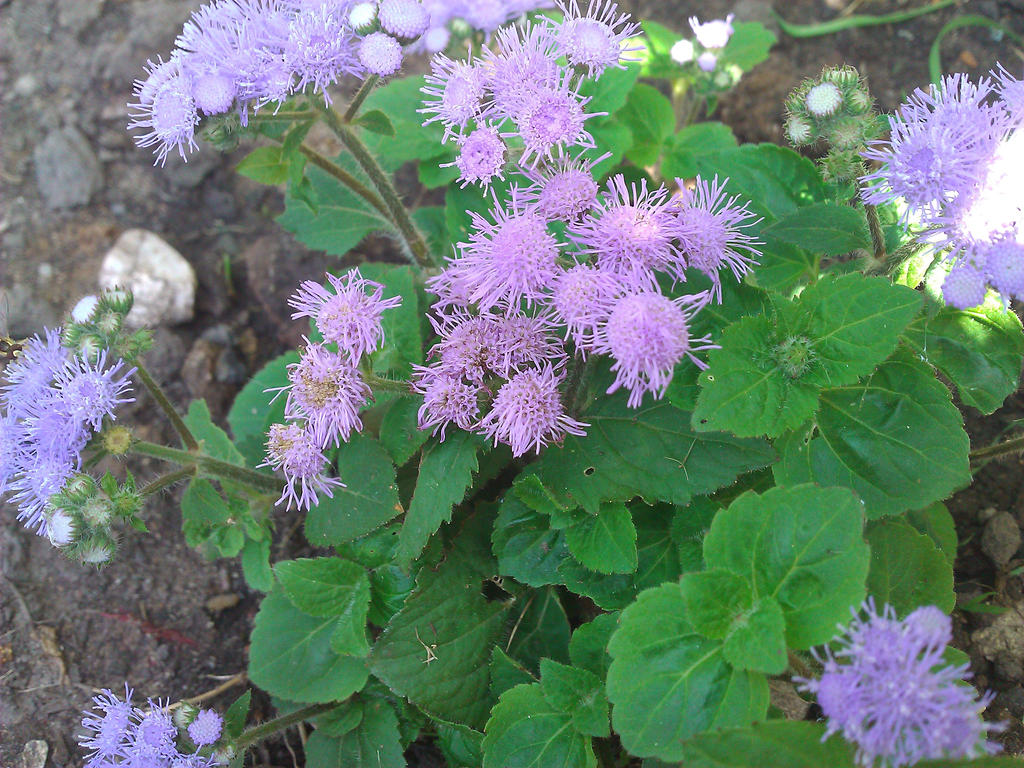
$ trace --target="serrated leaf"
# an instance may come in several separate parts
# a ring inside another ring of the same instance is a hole
[[[406,764],[400,738],[397,718],[391,707],[383,700],[361,701],[362,716],[359,726],[348,731],[340,737],[328,737],[319,728],[312,734],[306,744],[306,768],[405,768]]]
[[[266,435],[270,424],[284,422],[285,397],[279,397],[272,403],[275,393],[264,390],[288,385],[287,366],[300,360],[298,354],[292,351],[276,358],[261,369],[242,389],[235,398],[227,417],[238,450],[243,455],[248,466],[254,467],[264,461]]]
[[[613,706],[613,728],[630,754],[639,757],[655,757],[668,761],[680,761],[684,740],[706,730],[746,724],[765,715],[768,703],[767,682],[761,674],[733,670],[723,659],[721,641],[700,637],[684,619],[685,605],[679,584],[670,583],[644,592],[622,614],[618,630],[612,635],[609,650],[613,660],[608,672],[607,694]]]
[[[591,672],[544,658],[541,662],[541,689],[544,697],[551,706],[571,716],[573,728],[580,733],[595,737],[610,737],[609,718],[609,705],[603,689],[602,681]]]
[[[625,501],[639,495],[649,502],[660,501],[685,505],[692,495],[707,493],[729,484],[740,474],[767,465],[772,459],[772,449],[762,441],[736,438],[725,434],[698,434],[689,425],[689,415],[666,403],[656,402],[634,409],[627,408],[624,394],[602,398],[584,415],[590,426],[586,437],[568,436],[561,446],[549,446],[538,461],[526,470],[536,473],[543,484],[568,510],[580,505],[593,515],[598,513],[601,502]]]
[[[610,638],[618,624],[619,613],[615,612],[598,615],[594,620],[580,626],[573,632],[569,646],[569,656],[573,665],[591,671],[603,679],[611,662],[607,649]]]
[[[416,286],[416,277],[408,265],[392,265],[381,263],[368,263],[359,267],[363,276],[384,285],[383,298],[401,297],[401,305],[383,312],[381,323],[384,334],[384,346],[373,355],[373,371],[379,374],[385,371],[392,371],[406,377],[411,371],[411,366],[423,362],[421,326],[421,317]]]
[[[613,118],[599,118],[589,122],[588,129],[594,139],[596,147],[584,150],[581,156],[592,162],[607,154],[609,155],[593,166],[592,171],[596,178],[600,178],[611,172],[622,160],[625,154],[633,144],[633,135],[631,130],[619,117]]]
[[[490,690],[493,697],[498,698],[506,691],[518,685],[536,682],[537,678],[516,660],[511,657],[499,646],[495,646],[493,650],[490,665]]]
[[[432,443],[423,450],[415,491],[400,532],[395,557],[396,562],[401,565],[408,565],[417,557],[433,533],[445,522],[450,520],[454,506],[461,502],[472,482],[473,473],[478,469],[478,452],[480,448],[480,440],[471,434],[460,430],[449,435],[445,441]]]
[[[511,576],[522,583],[535,587],[559,583],[558,565],[570,558],[563,531],[552,529],[548,517],[528,507],[514,495],[510,493],[505,498],[501,505],[492,536],[492,550],[498,562],[500,572]]]
[[[782,218],[763,230],[766,234],[810,251],[827,255],[838,255],[858,249],[870,248],[870,239],[863,211],[845,205],[823,202],[806,206]]]
[[[622,502],[602,503],[598,515],[583,515],[581,521],[565,529],[566,540],[570,553],[583,565],[600,573],[634,573],[638,567],[637,550],[637,532],[629,511]]]
[[[570,624],[555,589],[547,587],[528,594],[510,608],[509,620],[511,631],[506,648],[509,654],[534,673],[539,672],[542,656],[558,661],[569,661]]]
[[[253,683],[273,695],[297,702],[315,702],[341,700],[362,688],[369,676],[363,659],[335,654],[330,647],[330,637],[336,621],[332,618],[314,618],[295,608],[282,592],[274,591],[265,597],[256,616],[250,640],[249,676]]]
[[[487,603],[480,591],[481,579],[475,570],[461,559],[452,556],[435,571],[421,570],[416,588],[385,628],[371,651],[370,668],[396,694],[406,697],[419,708],[447,720],[479,728],[485,720],[489,707],[489,664],[492,647],[501,630],[506,609],[501,603]]]
[[[316,617],[339,617],[332,636],[331,647],[337,654],[364,656],[369,652],[366,636],[367,612],[370,600],[370,583],[365,569],[355,563],[339,558],[304,558],[280,562],[275,565],[276,574],[288,599],[303,612]]]
[[[721,54],[721,58],[724,63],[734,65],[744,72],[750,71],[758,64],[768,59],[771,47],[777,42],[776,35],[759,22],[733,21],[733,33]]]
[[[586,78],[580,88],[581,95],[593,97],[586,107],[586,112],[593,114],[601,112],[611,115],[623,108],[640,75],[640,66],[628,62],[624,68],[612,67],[607,68],[596,80]]]
[[[866,383],[822,391],[817,421],[818,435],[806,441],[802,434],[794,434],[779,443],[783,458],[772,468],[780,486],[812,482],[852,488],[864,502],[869,519],[922,508],[970,482],[968,459],[969,443],[960,414],[952,404],[949,391],[936,379],[928,365],[901,353],[881,365]]]
[[[419,429],[417,423],[417,413],[421,404],[418,398],[406,397],[398,397],[393,399],[384,414],[379,433],[379,439],[397,466],[402,466],[418,451],[430,436],[429,431]]]
[[[953,587],[953,565],[928,536],[915,530],[902,519],[878,521],[869,526],[865,535],[871,550],[871,563],[867,581],[868,592],[879,605],[891,604],[901,617],[921,605],[935,605],[948,614],[956,603]]]
[[[784,720],[769,720],[744,728],[734,728],[697,736],[683,744],[683,764],[690,768],[747,768],[754,765],[760,768],[855,768],[853,746],[837,736],[824,741],[824,726],[818,723]]]
[[[437,157],[446,153],[443,138],[444,129],[438,121],[423,126],[422,117],[416,110],[420,107],[423,96],[420,90],[425,84],[424,76],[411,76],[392,79],[369,95],[364,103],[364,110],[370,111],[379,110],[387,117],[395,133],[388,135],[375,132],[363,132],[362,137],[364,142],[386,170],[392,171],[411,160]]]
[[[826,642],[834,635],[835,626],[847,619],[850,607],[862,602],[870,555],[862,536],[864,516],[861,502],[847,489],[805,485],[772,489],[760,495],[749,491],[717,514],[704,541],[704,557],[709,568],[723,568],[752,579],[753,598],[770,597],[780,602],[786,621],[786,637],[790,648],[806,648]]]
[[[248,539],[243,547],[240,559],[246,584],[251,588],[265,593],[270,591],[274,584],[274,574],[269,562],[270,556],[270,546],[271,542],[269,538],[264,538],[260,540]]]
[[[391,121],[385,113],[379,109],[373,109],[362,113],[354,122],[360,127],[373,133],[380,134],[384,136],[391,137],[395,136],[395,129]]]
[[[630,575],[622,574],[605,575],[588,569],[573,558],[569,557],[561,562],[557,569],[558,580],[571,592],[590,599],[603,610],[610,611],[622,609],[632,601],[637,591],[635,581]]]
[[[948,509],[943,503],[937,502],[921,510],[915,510],[905,513],[904,518],[915,530],[928,536],[943,554],[951,565],[955,562],[958,546],[958,539],[953,518]]]
[[[734,669],[755,671],[775,675],[783,673],[787,667],[785,620],[783,610],[775,598],[763,597],[755,601],[752,606],[734,618],[723,643],[723,657]]]
[[[1019,386],[1024,347],[1024,333],[1019,318],[1011,311],[993,302],[968,310],[960,310],[946,306],[933,315],[923,314],[905,330],[904,339],[925,360],[938,368],[956,387],[962,401],[989,415]]]
[[[698,172],[697,158],[706,153],[731,149],[737,147],[737,141],[730,127],[718,122],[711,121],[687,125],[679,131],[667,142],[664,156],[661,165],[661,174],[666,180],[684,179],[696,176]]]
[[[374,570],[370,573],[371,585],[371,602],[368,617],[369,621],[378,626],[385,626],[403,605],[415,586],[414,579],[405,570],[393,565],[385,565]]]
[[[284,155],[281,146],[260,146],[251,151],[236,167],[236,172],[261,184],[272,185],[282,184],[288,180],[289,168],[289,160]]]
[[[487,724],[483,741],[484,759],[482,768],[548,768],[552,766],[572,766],[576,768],[596,768],[597,763],[589,737],[579,733],[571,727],[571,716],[551,706],[544,697],[540,684],[518,686],[504,693],[493,710]]]
[[[482,745],[483,733],[465,726],[443,722],[435,719],[433,723],[437,734],[437,745],[441,751],[449,768],[479,768],[483,761]]]
[[[638,82],[629,93],[626,104],[620,116],[621,120],[630,128],[633,138],[632,148],[627,152],[627,157],[633,162],[642,167],[655,163],[660,157],[664,143],[674,133],[676,120],[674,109],[668,99],[652,86]]]
[[[333,489],[333,499],[321,494],[319,503],[308,511],[305,523],[306,538],[315,546],[330,546],[353,540],[383,525],[403,511],[399,502],[394,465],[380,444],[364,434],[356,433],[338,449],[337,466],[338,475],[347,487]]]
[[[686,617],[696,631],[708,638],[723,639],[728,633],[735,616],[750,608],[753,600],[751,585],[745,577],[723,568],[712,568],[706,571],[683,575],[679,583],[685,605]]]
[[[234,464],[243,465],[245,461],[225,431],[213,423],[210,412],[205,400],[192,400],[183,420],[200,443],[201,450],[205,454]]]
[[[223,728],[226,735],[233,740],[243,732],[251,704],[252,690],[247,690],[242,694],[228,707],[224,714]]]

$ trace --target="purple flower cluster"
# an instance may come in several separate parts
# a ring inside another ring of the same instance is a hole
[[[79,745],[91,752],[84,768],[111,768],[122,765],[150,768],[210,768],[224,763],[212,756],[201,756],[197,752],[183,751],[179,746],[181,733],[173,715],[165,705],[150,700],[148,711],[132,705],[132,691],[126,689],[125,699],[121,700],[108,689],[93,698],[94,708],[86,712],[81,724],[87,733],[79,741]],[[220,738],[223,726],[223,717],[211,710],[199,710],[185,729],[193,746],[200,748],[214,745]]]
[[[445,140],[454,139],[459,147],[458,167],[462,184],[479,183],[485,186],[502,176],[504,165],[512,150],[506,139],[515,139],[523,145],[517,163],[526,170],[561,157],[572,147],[591,148],[595,144],[585,122],[598,114],[585,111],[590,98],[580,94],[581,75],[594,78],[610,67],[622,67],[628,39],[640,29],[609,0],[592,0],[584,13],[575,0],[558,3],[565,17],[558,24],[545,17],[523,25],[498,29],[492,47],[484,49],[482,55],[469,61],[453,61],[442,54],[435,55],[423,92],[428,98],[420,111],[428,116],[426,123],[439,122],[445,127]],[[498,125],[510,127],[507,133],[498,132]]]
[[[1024,83],[1002,69],[974,84],[963,74],[949,75],[926,92],[918,89],[890,120],[891,137],[876,143],[862,154],[884,165],[862,178],[864,201],[879,205],[902,197],[907,206],[903,220],[914,218],[925,227],[918,240],[946,253],[952,268],[942,290],[947,303],[963,310],[981,304],[990,286],[1006,299],[1024,299],[1024,198],[1018,169],[1024,161],[1024,132],[1017,130],[1024,121]]]
[[[332,487],[345,487],[339,479],[324,476],[325,450],[349,439],[352,433],[363,429],[359,411],[372,395],[359,366],[361,360],[379,347],[384,339],[382,313],[401,304],[401,297],[383,298],[383,285],[363,278],[357,268],[340,278],[328,273],[328,286],[305,280],[289,300],[294,318],[309,317],[324,340],[318,344],[307,341],[299,361],[288,366],[289,384],[271,391],[287,394],[284,414],[289,423],[272,425],[268,435],[266,465],[284,472],[287,483],[279,502],[307,509],[318,503],[318,492],[332,497]]]
[[[61,520],[50,523],[54,510],[49,502],[80,468],[82,451],[94,433],[100,429],[105,418],[113,418],[118,405],[129,402],[130,378],[134,371],[121,360],[110,361],[104,349],[92,361],[71,355],[61,342],[60,329],[49,331],[28,341],[19,355],[4,371],[5,382],[0,389],[0,494],[7,492],[19,508],[18,519],[41,535],[49,535],[55,545],[69,544],[68,534]]]
[[[472,29],[484,32],[488,36],[507,23],[531,11],[553,6],[552,0],[424,0],[424,6],[429,16],[428,28],[418,44],[429,52],[434,53],[444,50],[452,39],[449,27],[453,21],[459,20]]]
[[[329,103],[328,87],[347,75],[361,77],[370,73],[386,77],[396,73],[403,63],[403,47],[424,33],[431,18],[421,0],[382,0],[378,3],[349,0],[216,0],[199,8],[184,25],[169,59],[147,62],[145,78],[136,82],[134,102],[128,106],[133,117],[128,127],[142,132],[135,138],[140,147],[153,147],[161,165],[169,152],[176,151],[184,158],[198,147],[194,136],[203,116],[221,115],[235,109],[245,126],[249,113],[269,104],[279,105],[297,92],[319,94]]]
[[[857,615],[827,650],[816,656],[824,668],[819,680],[796,678],[802,690],[814,693],[828,721],[826,736],[837,732],[857,746],[857,761],[866,768],[878,765],[897,768],[929,759],[978,757],[998,750],[986,740],[986,734],[1001,727],[981,720],[981,713],[991,701],[991,693],[978,699],[975,690],[961,681],[970,676],[966,665],[949,667],[942,656],[952,637],[951,619],[935,606],[920,607],[900,621],[890,605],[879,614],[870,600],[863,607],[865,619]]]

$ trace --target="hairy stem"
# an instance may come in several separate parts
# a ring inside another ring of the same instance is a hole
[[[263,123],[280,122],[303,122],[311,120],[316,120],[318,116],[317,112],[311,110],[299,111],[282,111],[275,112],[258,112],[249,116],[250,122],[259,122]]]
[[[798,676],[809,679],[815,676],[809,666],[801,659],[791,651],[787,653],[787,657],[789,668],[796,672]]]
[[[168,418],[181,439],[184,446],[190,451],[196,451],[199,447],[198,442],[162,389],[151,376],[140,360],[135,360],[136,373],[143,384]]]
[[[260,493],[280,493],[284,485],[283,481],[272,475],[250,469],[205,455],[186,451],[144,441],[134,441],[131,446],[129,452],[183,465],[187,467],[193,464],[201,473],[244,485]]]
[[[380,213],[386,217],[390,218],[390,211],[380,196],[364,184],[360,180],[340,166],[307,145],[301,144],[298,149],[307,159],[313,165],[328,173],[353,192],[364,199]]]
[[[969,454],[970,461],[974,462],[994,458],[1015,453],[1024,452],[1024,437],[1018,437],[997,444],[973,450]]]
[[[198,468],[196,464],[191,464],[164,474],[156,478],[142,488],[140,492],[143,496],[150,496],[182,480],[189,478],[194,477],[197,472]]]
[[[363,371],[363,375],[366,382],[372,389],[402,394],[411,395],[412,393],[409,382],[384,378],[368,372]]]
[[[282,730],[310,719],[331,710],[339,705],[335,702],[308,705],[288,714],[280,716],[247,730],[235,740],[234,745],[239,752],[260,741]]]
[[[365,100],[375,87],[379,79],[379,75],[371,74],[363,82],[344,113],[341,118],[344,123],[351,123]]]
[[[887,259],[884,235],[879,217],[875,206],[868,203],[864,203],[864,208],[873,245],[875,263],[882,268],[886,265]]]
[[[398,230],[416,264],[422,268],[434,267],[425,239],[414,223],[391,181],[363,142],[351,127],[345,123],[340,115],[331,108],[324,108],[324,117],[327,124],[352,155],[360,166],[366,173],[387,207],[390,220]]]

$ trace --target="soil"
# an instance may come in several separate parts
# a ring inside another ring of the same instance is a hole
[[[206,146],[187,166],[170,159],[166,168],[152,168],[150,153],[135,148],[125,130],[125,104],[145,59],[166,52],[196,0],[0,0],[0,291],[0,317],[15,338],[55,325],[80,296],[95,289],[101,259],[122,231],[138,226],[158,233],[193,263],[199,282],[194,320],[158,330],[150,367],[178,405],[204,396],[216,418],[223,418],[235,392],[266,361],[299,343],[300,325],[289,321],[284,301],[298,282],[338,265],[337,259],[305,249],[271,220],[284,207],[280,192],[245,180],[231,170],[246,150],[221,156]],[[150,534],[126,537],[113,564],[99,571],[66,562],[14,520],[14,509],[5,506],[0,531],[0,766],[42,768],[41,751],[45,745],[46,766],[80,766],[83,758],[75,744],[80,714],[97,688],[119,689],[129,680],[139,698],[179,699],[207,691],[245,671],[247,639],[260,596],[246,588],[236,561],[208,562],[184,545],[176,503],[180,488],[169,491],[146,513]],[[970,655],[978,686],[998,693],[987,715],[1014,723],[1000,738],[1011,755],[1023,753],[1024,641],[1024,590],[1013,545],[1024,519],[1021,465],[1015,460],[987,465],[950,503],[962,544],[957,562],[957,641]],[[882,110],[892,110],[905,94],[928,81],[926,50],[944,23],[963,13],[981,14],[1024,32],[1023,0],[973,0],[894,26],[862,28],[824,37],[795,39],[781,35],[769,61],[756,68],[722,103],[718,116],[744,141],[781,141],[781,99],[803,78],[827,65],[854,64],[867,76]],[[36,149],[52,131],[71,126],[83,135],[101,175],[87,204],[55,210],[44,200],[36,171]],[[681,31],[693,13],[706,20],[735,11],[737,18],[775,24],[766,1],[619,0],[623,8]],[[998,60],[1019,71],[1021,52],[983,29],[969,28],[949,34],[943,47],[945,68],[980,76]],[[964,409],[974,445],[988,444],[1024,415],[1024,401],[1018,393],[990,418]],[[145,439],[172,441],[173,436],[144,397],[119,416]],[[775,6],[789,21],[808,22],[835,18],[847,1],[787,0]],[[282,740],[255,754],[255,766],[298,766],[298,738],[292,730],[288,746]],[[292,519],[278,524],[276,560],[305,551]],[[371,239],[345,259],[393,258],[387,242]],[[888,0],[854,2],[857,12],[881,14],[918,4]],[[436,765],[431,753],[415,745],[407,755],[412,765]],[[244,689],[237,684],[210,702],[222,707]],[[159,468],[143,463],[131,466],[140,478],[154,477]],[[269,702],[257,697],[255,717],[269,715]],[[977,611],[980,604],[1005,608],[1002,614]]]

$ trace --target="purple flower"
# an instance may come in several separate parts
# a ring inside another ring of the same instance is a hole
[[[284,472],[286,485],[276,504],[286,503],[289,510],[293,504],[298,508],[307,511],[319,503],[318,493],[324,493],[328,498],[333,498],[332,488],[346,486],[337,478],[328,478],[323,475],[326,459],[315,438],[310,431],[295,423],[270,425],[267,443],[267,458],[259,467],[266,466]]]
[[[492,316],[469,315],[461,311],[455,311],[448,315],[440,314],[430,319],[435,331],[442,338],[431,350],[431,356],[438,359],[440,367],[446,374],[458,378],[464,377],[481,384],[490,369],[496,344],[495,324]]]
[[[945,279],[942,286],[943,299],[949,305],[962,310],[978,306],[984,302],[987,290],[985,274],[975,266],[973,259],[965,258],[954,264],[950,272]]]
[[[480,422],[480,431],[496,443],[503,443],[509,445],[514,456],[520,456],[532,449],[538,454],[543,446],[551,442],[560,442],[566,434],[583,436],[588,425],[566,415],[558,387],[562,380],[549,365],[540,370],[525,370],[516,374],[498,390],[489,413]]]
[[[99,714],[87,711],[81,723],[84,728],[92,733],[79,740],[79,745],[92,752],[86,766],[109,764],[118,764],[113,762],[120,754],[128,739],[128,733],[136,716],[136,711],[131,702],[132,691],[126,688],[126,696],[124,701],[115,696],[109,689],[105,689],[91,700],[95,703],[92,709],[99,710]]]
[[[341,74],[359,75],[363,72],[356,50],[355,39],[345,22],[344,7],[331,3],[325,3],[319,6],[297,13],[289,24],[288,35],[283,51],[284,66],[298,78],[295,90],[301,90],[311,83],[315,92],[322,93],[326,102],[330,103],[327,87],[336,82]]]
[[[610,355],[615,361],[611,369],[617,376],[607,391],[609,395],[624,386],[630,390],[628,405],[633,408],[639,407],[646,392],[652,393],[657,400],[663,396],[672,378],[675,366],[688,356],[700,369],[708,367],[694,356],[693,351],[712,347],[708,338],[693,339],[689,331],[689,320],[696,311],[700,297],[673,300],[653,291],[625,296],[616,302],[605,325],[600,331],[596,346],[596,352]]]
[[[464,128],[466,124],[480,113],[486,91],[487,79],[482,69],[462,61],[455,62],[443,54],[437,54],[431,60],[431,73],[425,77],[426,84],[420,91],[434,100],[424,100],[424,105],[418,112],[431,115],[424,121],[425,125],[439,120],[445,127],[445,139]]]
[[[666,269],[678,256],[675,241],[677,227],[667,190],[663,186],[649,191],[645,181],[630,184],[619,174],[610,179],[604,192],[599,199],[599,214],[588,214],[583,220],[570,226],[567,235],[580,246],[582,252],[596,257],[597,266],[640,288],[653,288],[656,284],[653,271]]]
[[[374,32],[362,39],[359,48],[359,59],[362,65],[370,72],[383,77],[390,76],[399,70],[402,66],[403,56],[401,44],[394,38],[383,32]]]
[[[440,435],[440,439],[444,441],[446,429],[449,424],[455,424],[458,428],[468,431],[475,429],[479,412],[479,397],[483,390],[478,384],[468,383],[460,376],[448,374],[443,368],[415,366],[413,389],[423,395],[424,401],[418,411],[418,427],[422,430],[432,430],[433,435]]]
[[[516,116],[532,95],[543,89],[556,89],[563,80],[563,70],[557,63],[558,54],[548,26],[536,24],[503,28],[496,33],[496,49],[485,48],[483,65],[489,76],[492,100],[485,112],[498,118]]]
[[[558,275],[555,284],[552,305],[558,317],[564,324],[577,349],[583,354],[593,349],[599,327],[606,321],[616,301],[624,292],[621,280],[615,275],[588,264],[579,264]]]
[[[698,56],[696,61],[699,68],[705,72],[713,72],[717,64],[718,59],[717,55],[709,51],[705,51]]]
[[[139,129],[145,132],[135,137],[136,144],[141,147],[155,146],[156,163],[164,165],[168,152],[177,151],[182,158],[187,160],[187,155],[198,148],[195,138],[195,128],[199,121],[198,113],[192,90],[191,78],[180,70],[180,61],[173,59],[165,64],[161,63],[155,67],[150,64],[150,78],[157,70],[160,83],[148,89],[145,83],[137,84],[136,91],[137,102],[129,105],[131,120],[128,125],[129,130]],[[151,98],[143,99],[142,94],[144,90],[153,92]]]
[[[357,267],[340,278],[328,273],[327,278],[333,291],[315,281],[304,281],[288,302],[295,311],[291,318],[307,317],[312,318],[325,341],[334,343],[351,357],[352,364],[358,363],[361,357],[377,349],[384,339],[381,317],[384,311],[401,305],[401,297],[383,298],[383,284],[363,279]]]
[[[0,411],[0,496],[5,492],[9,481],[21,467],[23,459],[22,453],[23,449],[22,445],[25,438],[23,425],[10,415]]]
[[[552,334],[553,322],[549,315],[530,316],[518,313],[493,318],[493,341],[488,363],[489,370],[504,378],[509,378],[516,372],[526,367],[540,367],[551,364],[557,369],[564,364],[566,357],[562,343]]]
[[[524,205],[534,207],[545,219],[571,222],[576,221],[596,206],[599,188],[594,176],[593,167],[611,155],[607,153],[595,159],[588,160],[581,155],[574,159],[561,154],[538,168],[525,169],[524,174],[533,184],[521,191],[521,199]]]
[[[472,132],[467,135],[459,137],[458,142],[460,153],[454,163],[441,165],[445,167],[451,165],[457,166],[460,172],[460,179],[462,188],[471,183],[480,182],[486,188],[494,178],[502,179],[507,147],[497,128],[484,122]]]
[[[288,419],[305,419],[307,430],[321,449],[348,440],[351,432],[363,429],[359,410],[371,396],[371,390],[363,379],[359,369],[350,363],[340,354],[332,352],[320,345],[309,344],[309,340],[299,362],[288,365],[289,386],[279,389],[288,391],[284,415]]]
[[[529,304],[539,299],[546,293],[556,272],[559,244],[554,236],[548,232],[546,221],[536,213],[519,205],[513,195],[508,211],[496,202],[491,214],[493,223],[472,212],[474,230],[468,243],[459,243],[461,253],[458,258],[450,259],[447,270],[453,274],[451,279],[464,288],[472,302],[485,311],[500,305],[511,311],[523,301]]]
[[[1024,298],[1024,244],[1015,234],[1004,233],[983,246],[979,255],[984,259],[990,284],[1004,296],[1020,299]]]
[[[993,72],[999,97],[1005,107],[1013,126],[1019,128],[1024,122],[1024,81],[1011,75],[1001,64],[997,64],[997,68]]]
[[[718,19],[707,22],[701,23],[696,16],[690,17],[689,22],[698,43],[706,49],[719,49],[725,47],[734,32],[732,22],[735,14],[728,14],[724,20]]]
[[[585,129],[585,121],[601,113],[585,113],[584,108],[592,97],[584,97],[570,84],[571,74],[566,73],[561,82],[555,86],[540,87],[527,94],[518,105],[513,116],[525,148],[520,163],[525,166],[535,165],[543,158],[550,159],[555,152],[570,146],[593,148],[595,144],[592,135]]]
[[[626,68],[621,61],[622,47],[625,41],[636,34],[640,28],[639,24],[629,21],[630,17],[628,13],[619,14],[617,4],[611,0],[590,0],[586,14],[581,14],[577,0],[562,0],[558,6],[564,15],[563,21],[556,25],[554,33],[559,49],[571,66],[586,70],[589,77],[598,77],[608,67]]]
[[[102,350],[94,364],[77,357],[68,361],[65,368],[56,375],[53,385],[56,391],[54,407],[72,418],[75,422],[88,425],[95,431],[100,430],[104,417],[114,418],[114,411],[118,405],[133,402],[134,398],[126,396],[131,388],[130,378],[135,371],[135,367],[125,370],[125,362],[119,359],[107,367],[107,350]]]
[[[747,204],[737,205],[738,196],[727,198],[725,191],[726,180],[719,185],[717,175],[710,184],[705,179],[697,178],[693,191],[687,189],[681,180],[677,180],[683,195],[677,218],[677,237],[685,258],[673,260],[670,271],[679,279],[683,279],[686,266],[698,269],[712,280],[714,298],[721,302],[721,285],[719,271],[727,266],[737,280],[741,280],[761,255],[757,247],[762,243],[742,230],[759,222],[747,208]]]
[[[69,351],[61,345],[61,329],[45,329],[43,338],[36,336],[26,342],[19,356],[3,370],[7,382],[0,391],[0,404],[6,407],[8,416],[16,419],[25,415],[33,403],[37,403],[49,389],[54,377],[64,368]]]
[[[378,12],[378,19],[383,30],[405,42],[410,42],[419,37],[426,31],[430,20],[427,10],[416,0],[381,0]]]
[[[948,616],[933,606],[918,608],[900,622],[891,606],[886,606],[879,615],[870,599],[862,608],[867,618],[855,616],[843,632],[818,657],[824,668],[819,680],[796,678],[802,689],[815,694],[828,722],[826,736],[837,732],[857,746],[857,761],[866,768],[880,763],[896,768],[928,759],[977,757],[994,752],[997,747],[985,741],[986,734],[1000,727],[983,722],[981,714],[993,697],[987,694],[979,700],[974,690],[960,682],[969,675],[967,666],[948,666],[942,655],[953,634]]]
[[[223,725],[223,718],[215,711],[208,709],[203,709],[198,712],[187,728],[188,733],[194,744],[200,747],[214,744],[220,738]]]

